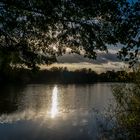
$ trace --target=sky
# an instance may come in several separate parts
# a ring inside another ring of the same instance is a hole
[[[58,60],[58,62],[50,66],[51,67],[57,66],[58,67],[66,67],[71,70],[79,69],[84,68],[90,68],[99,73],[109,70],[122,70],[127,69],[128,65],[117,58],[117,53],[121,47],[120,43],[119,45],[118,43],[117,47],[111,46],[108,47],[108,53],[102,52],[98,52],[96,60],[91,60],[80,55],[76,54],[66,54],[62,56],[57,58]],[[139,0],[128,0],[130,3],[138,1]]]
[[[111,46],[108,47],[108,53],[102,52],[98,52],[96,60],[91,60],[80,55],[76,54],[66,54],[62,56],[57,58],[58,60],[58,62],[53,64],[48,67],[50,68],[55,66],[58,67],[66,67],[70,70],[74,70],[84,68],[90,68],[95,71],[99,73],[109,70],[122,70],[127,69],[128,65],[117,58],[117,53],[121,47],[121,45],[117,45],[117,47]],[[138,1],[139,0],[128,0],[130,3]],[[46,68],[45,66],[44,68]]]
[[[60,67],[66,67],[70,70],[73,70],[85,68],[90,68],[95,71],[99,73],[104,72],[108,70],[123,70],[127,68],[127,65],[123,62],[117,58],[117,53],[121,47],[121,45],[116,46],[118,47],[110,46],[108,48],[108,53],[104,52],[98,51],[97,55],[97,59],[96,60],[92,60],[87,58],[84,58],[83,56],[76,54],[66,54],[57,58],[58,62],[46,67],[47,66],[42,66],[42,68]]]
[[[84,68],[90,68],[94,70],[99,73],[109,70],[122,70],[127,69],[128,65],[125,63],[120,61],[117,57],[117,53],[121,47],[121,45],[117,45],[117,47],[111,46],[108,47],[108,53],[100,52],[98,53],[97,58],[96,60],[90,60],[79,55],[75,54],[65,54],[64,56],[58,57],[58,63],[56,63],[50,66],[51,67],[55,66],[60,67],[68,67],[68,69],[72,70]],[[128,0],[130,3],[138,1],[139,0]]]

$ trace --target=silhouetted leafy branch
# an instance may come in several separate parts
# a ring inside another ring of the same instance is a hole
[[[138,59],[139,51],[139,28],[140,22],[139,18],[140,14],[139,9],[140,5],[139,1],[131,4],[125,0],[98,0],[87,0],[83,1],[79,0],[29,0],[25,1],[19,0],[1,0],[0,5],[0,50],[7,49],[8,52],[12,51],[12,54],[16,53],[19,59],[29,67],[33,68],[36,64],[41,63],[50,63],[56,61],[57,55],[62,55],[66,52],[66,48],[70,48],[72,53],[84,54],[84,56],[92,59],[96,59],[96,50],[98,49],[103,51],[107,51],[107,45],[110,44],[117,45],[118,42],[124,45],[124,48],[120,51],[119,56],[120,58],[124,58],[125,61],[129,60],[131,65]],[[11,59],[10,64],[14,61]],[[46,55],[45,62],[44,59]]]

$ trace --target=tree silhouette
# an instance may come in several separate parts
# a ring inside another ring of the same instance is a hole
[[[84,54],[84,56],[92,59],[96,59],[96,50],[107,51],[107,45],[110,44],[116,45],[120,42],[124,46],[119,53],[119,57],[127,61],[129,60],[131,65],[137,60],[139,51],[140,41],[139,33],[140,29],[139,27],[140,23],[139,16],[140,18],[140,2],[130,3],[125,0],[83,0],[85,1],[77,0],[28,0],[24,1],[20,0],[1,0],[0,5],[0,56],[2,60],[3,64],[8,65],[11,63],[22,63],[28,66],[28,67],[35,68],[36,64],[45,63],[49,64],[57,61],[56,57],[65,53],[67,48],[70,48],[71,53]],[[4,60],[9,56],[9,60]]]

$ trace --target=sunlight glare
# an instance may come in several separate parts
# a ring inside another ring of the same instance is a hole
[[[53,118],[57,115],[58,111],[58,98],[57,100],[58,93],[58,89],[56,85],[53,89],[52,96],[52,101],[51,114],[51,118]]]

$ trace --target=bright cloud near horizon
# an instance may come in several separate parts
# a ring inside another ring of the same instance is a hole
[[[117,71],[118,70],[122,70],[128,67],[125,63],[120,61],[117,57],[117,53],[121,47],[121,45],[118,45],[118,47],[110,46],[108,48],[108,53],[99,51],[97,54],[97,58],[96,60],[92,60],[87,58],[84,58],[83,56],[76,54],[68,54],[70,53],[64,54],[64,55],[57,58],[58,60],[58,62],[46,67],[47,66],[42,66],[43,70],[44,68],[59,67],[66,67],[70,70],[75,70],[77,69],[88,68],[86,69],[90,68],[95,71],[99,73],[109,70],[113,70]]]

